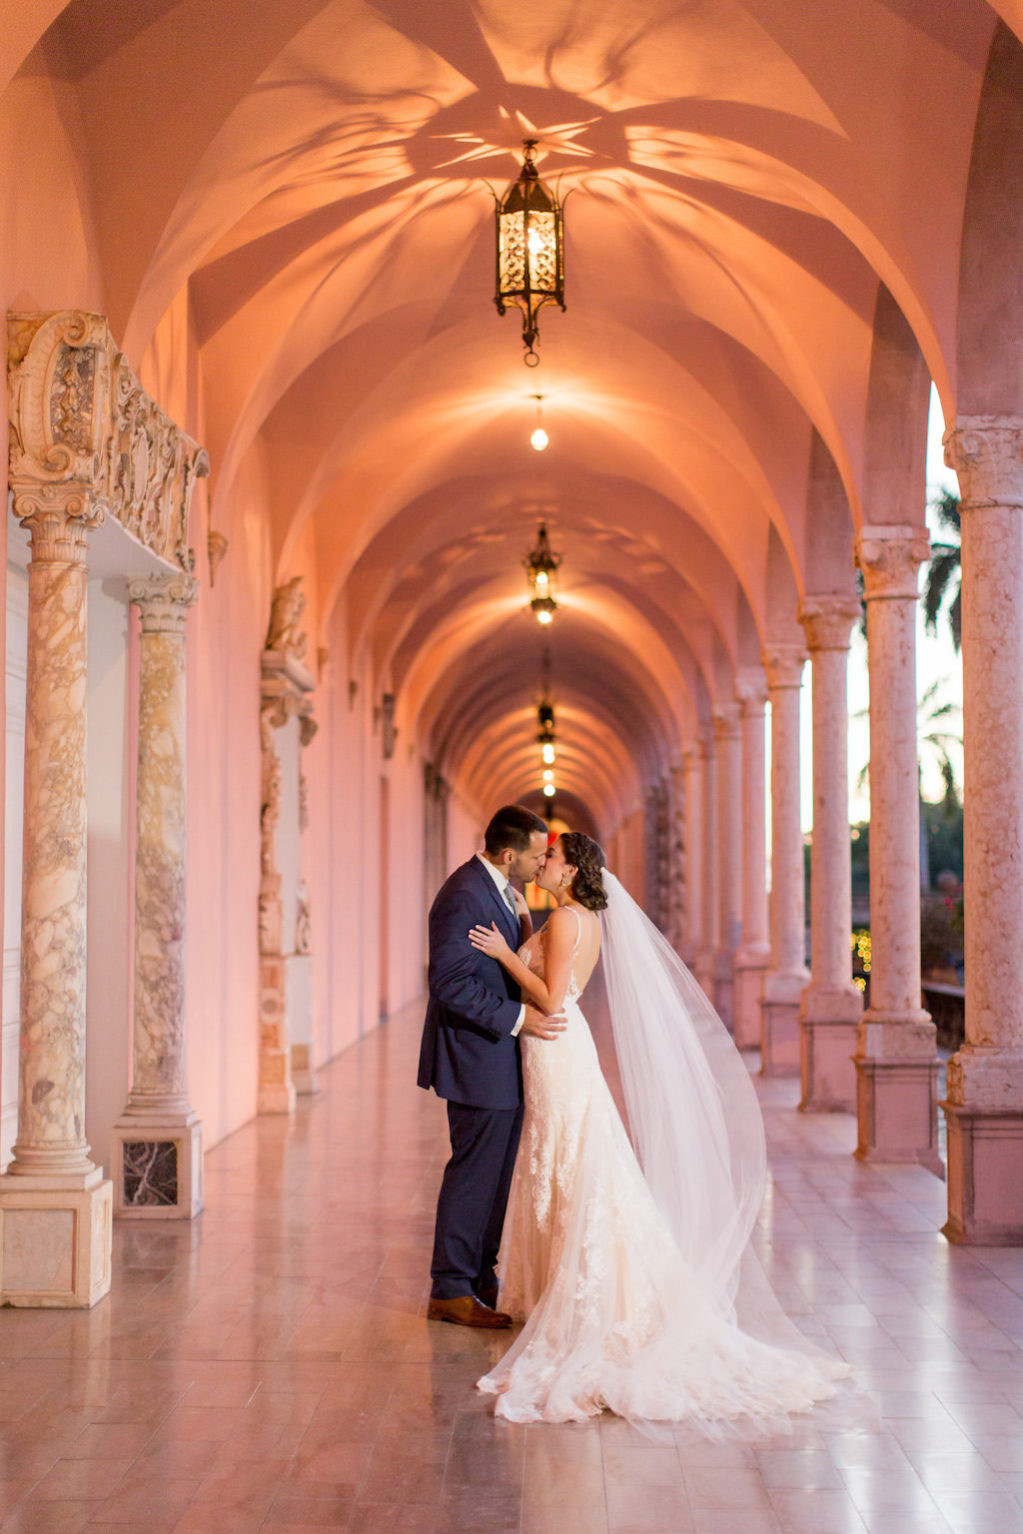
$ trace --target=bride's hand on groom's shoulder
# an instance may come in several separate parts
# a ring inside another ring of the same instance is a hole
[[[547,1040],[556,1040],[565,1029],[567,1025],[563,1014],[553,1014],[549,1016],[527,1004],[520,1034]]]
[[[493,923],[490,927],[478,925],[471,929],[468,935],[473,947],[496,959],[500,960],[511,955],[511,950],[507,942]]]

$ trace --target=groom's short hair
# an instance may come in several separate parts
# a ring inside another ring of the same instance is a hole
[[[547,825],[538,815],[522,805],[507,805],[499,809],[490,820],[485,832],[485,849],[488,854],[495,855],[508,848],[516,852],[525,852],[529,847],[531,836],[537,832],[547,835]]]

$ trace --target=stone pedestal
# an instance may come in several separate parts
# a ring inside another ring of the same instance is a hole
[[[699,740],[703,832],[701,866],[700,935],[694,970],[697,979],[709,1000],[714,1001],[715,971],[719,909],[718,892],[718,867],[715,831],[717,823],[717,785],[713,726],[701,730]]]
[[[948,1130],[948,1219],[944,1231],[952,1242],[1023,1246],[1023,904],[1019,885],[1023,860],[1023,552],[1023,417],[959,417],[946,436],[946,460],[960,477],[962,519],[964,748],[968,790],[964,798],[966,1041],[948,1064],[946,1100],[942,1104]]]
[[[853,598],[826,595],[806,598],[798,614],[806,635],[811,664],[813,731],[813,840],[811,852],[811,981],[802,994],[800,1010],[802,1093],[800,1107],[807,1111],[855,1111],[857,1096],[854,1062],[863,1000],[851,977],[851,867],[848,795],[847,661],[851,628],[860,616],[860,603]]]
[[[872,946],[871,1005],[860,1021],[856,1056],[858,1136],[857,1157],[885,1162],[918,1161],[942,1176],[943,1170],[936,1144],[935,1029],[920,1002],[919,812],[916,725],[916,616],[918,565],[929,553],[927,529],[906,526],[865,526],[857,541],[856,558],[863,575],[867,609],[870,692],[871,833],[870,838],[871,931]]]
[[[734,960],[735,985],[732,1034],[739,1049],[761,1046],[763,984],[770,957],[766,871],[765,713],[766,687],[762,672],[754,676],[740,676],[737,688],[742,724],[742,941]]]
[[[202,1125],[188,1101],[185,1070],[186,750],[185,628],[187,612],[197,599],[197,582],[189,573],[181,573],[129,580],[129,598],[140,614],[138,757],[136,803],[135,957],[132,1089],[125,1110],[112,1132],[111,1165],[114,1178],[114,1205],[117,1216],[141,1219],[191,1218],[201,1211],[203,1199]]]
[[[734,1023],[734,976],[735,953],[741,937],[742,863],[742,765],[739,708],[737,703],[718,707],[714,714],[718,795],[717,810],[718,897],[719,902],[714,972],[714,1002],[718,1014],[730,1029]]]
[[[111,1186],[91,1160],[84,1136],[86,989],[86,532],[102,515],[82,487],[19,485],[12,475],[15,512],[30,530],[25,764],[23,906],[18,1134],[8,1172],[0,1181],[0,1303],[21,1306],[89,1307],[110,1289]]]
[[[772,886],[770,902],[770,964],[765,974],[762,999],[761,1072],[767,1075],[794,1075],[800,1072],[801,1042],[797,1017],[801,995],[809,977],[805,965],[805,909],[802,838],[800,824],[800,691],[806,656],[801,644],[773,644],[763,655],[771,705],[772,753],[771,780],[772,848]]]

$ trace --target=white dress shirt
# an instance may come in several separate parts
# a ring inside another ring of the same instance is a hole
[[[477,851],[476,856],[491,877],[503,901],[511,909],[514,903],[514,897],[509,901],[511,889],[509,878],[485,857]],[[518,1019],[511,1032],[511,1037],[517,1037],[525,1018],[526,1007],[524,1002],[521,1007]],[[515,914],[518,921],[517,909]]]

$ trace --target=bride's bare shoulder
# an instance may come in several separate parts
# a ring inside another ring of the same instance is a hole
[[[546,939],[547,934],[560,943],[574,944],[580,930],[580,919],[577,912],[571,906],[563,906],[552,910],[542,929]]]

